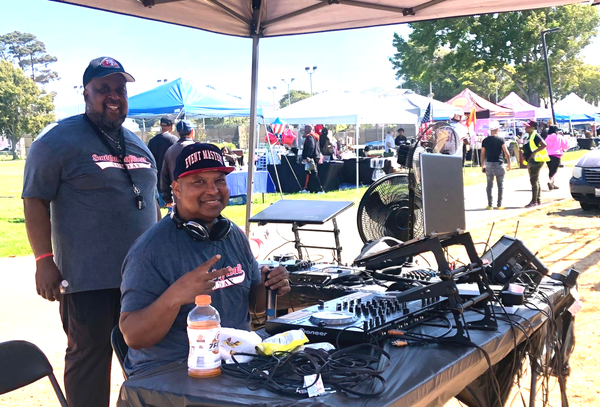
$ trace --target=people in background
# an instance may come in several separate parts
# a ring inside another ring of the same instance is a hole
[[[493,209],[493,202],[492,191],[494,178],[496,179],[498,192],[497,203],[496,209],[501,210],[505,208],[502,206],[503,190],[503,181],[506,171],[510,171],[510,158],[509,153],[503,138],[498,135],[500,126],[497,120],[492,120],[489,125],[490,135],[483,140],[481,150],[481,154],[482,172],[486,173],[487,179],[487,188],[486,188],[488,203],[487,210]]]
[[[560,134],[557,126],[550,126],[548,132],[549,133],[545,141],[547,145],[546,148],[549,158],[547,163],[549,170],[549,180],[548,184],[549,190],[558,189],[560,188],[555,185],[554,179],[560,165],[563,153],[570,147],[567,139],[564,135]]]
[[[395,139],[393,135],[393,131],[391,128],[387,133],[384,142],[384,156],[393,156],[395,149]]]
[[[532,186],[532,198],[530,203],[525,206],[527,208],[533,207],[541,204],[541,189],[539,181],[539,175],[544,162],[548,162],[549,158],[546,149],[546,143],[537,132],[537,123],[533,120],[528,120],[525,126],[525,131],[528,137],[527,138],[523,145],[523,157],[527,163],[531,186]]]
[[[221,148],[221,152],[226,162],[227,166],[237,167],[241,164],[240,163],[239,159],[241,158],[231,152],[231,150],[226,146],[225,146]]]
[[[165,154],[165,157],[162,170],[160,176],[160,186],[159,191],[167,207],[172,207],[176,201],[176,197],[173,195],[171,185],[174,179],[173,176],[173,172],[175,168],[176,160],[178,156],[185,146],[194,143],[194,133],[195,131],[191,122],[187,120],[181,120],[177,123],[176,127],[179,138],[175,144],[170,147]]]
[[[173,130],[173,120],[171,116],[168,115],[161,117],[160,122],[161,132],[154,136],[148,143],[148,147],[155,159],[157,167],[157,189],[160,189],[160,176],[162,169],[165,154],[169,147],[177,142],[177,137],[172,134]],[[164,208],[165,204],[160,193],[158,197],[159,206]]]
[[[318,133],[314,132],[312,125],[305,125],[305,139],[302,154],[302,158],[305,165],[305,169],[306,175],[303,193],[307,193],[308,191],[310,178],[314,175],[319,185],[319,193],[325,192],[324,191],[318,175],[318,169],[317,165],[321,158],[321,154],[319,142],[319,137]]]
[[[404,133],[405,132],[403,128],[398,128],[397,133],[397,135],[394,141],[396,147],[404,144],[408,142],[408,140]]]

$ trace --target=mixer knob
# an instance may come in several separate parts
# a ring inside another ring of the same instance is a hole
[[[353,313],[354,313],[354,307],[352,306],[350,306],[348,310],[348,312]]]
[[[356,316],[360,316],[361,314],[361,308],[357,306],[355,310],[355,312]]]
[[[357,304],[361,304],[362,301],[361,298],[358,298],[356,301]]]
[[[325,305],[324,306],[324,301],[322,300],[318,300],[318,308],[322,310],[323,310]]]
[[[386,322],[386,317],[387,316],[383,315],[381,317],[381,322],[382,324]]]
[[[342,308],[340,303],[339,303],[336,305],[336,309],[337,311],[341,311]]]
[[[426,304],[426,300],[424,297],[421,301],[421,306],[425,306]]]
[[[369,323],[366,319],[363,323],[363,330],[364,332],[368,332],[369,328]]]
[[[375,323],[375,327],[376,326],[380,325],[380,317],[378,316],[377,315],[374,319]]]

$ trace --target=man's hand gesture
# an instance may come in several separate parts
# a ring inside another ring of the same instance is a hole
[[[171,287],[175,294],[179,306],[187,304],[194,303],[196,295],[210,295],[215,284],[216,279],[232,271],[232,267],[226,267],[215,271],[212,267],[221,259],[221,255],[216,255],[195,269],[185,274],[176,281]]]

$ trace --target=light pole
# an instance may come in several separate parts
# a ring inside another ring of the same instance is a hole
[[[545,36],[547,33],[551,33],[561,31],[563,27],[556,27],[551,29],[543,30],[541,34],[543,49],[545,60],[546,71],[548,83],[550,104],[551,105],[552,119],[553,125],[556,125],[556,122],[554,109],[553,102],[552,85],[549,65],[548,58]]]
[[[82,85],[78,86],[76,85],[73,87],[76,93],[76,97],[77,103],[78,114],[80,114],[80,93],[81,95],[83,91],[83,87]]]
[[[288,91],[288,106],[292,105],[291,104],[290,91],[290,87],[291,83],[295,80],[295,78],[291,78],[289,83],[284,79],[281,80],[287,85]]]
[[[275,86],[271,86],[266,88],[272,92],[272,105],[275,106],[275,98],[274,94],[277,89],[277,87]]]
[[[495,102],[497,105],[498,101],[498,83],[495,69],[490,69],[490,73],[494,76],[495,90]]]
[[[311,68],[309,67],[305,67],[306,72],[309,74],[310,82],[310,91],[311,95],[313,95],[312,80],[312,75],[315,71],[317,68],[317,66],[313,66],[312,69],[312,71],[310,70]]]

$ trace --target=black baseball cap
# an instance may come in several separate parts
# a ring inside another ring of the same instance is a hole
[[[170,126],[173,125],[173,121],[171,116],[166,115],[162,117],[161,116],[160,122],[161,126],[163,124]]]
[[[85,71],[83,77],[83,86],[85,87],[92,79],[105,77],[116,73],[122,74],[127,82],[135,82],[134,78],[124,70],[123,66],[119,62],[112,58],[108,57],[99,57],[91,61]]]
[[[226,166],[224,160],[221,150],[216,145],[205,143],[195,143],[185,146],[176,159],[175,168],[173,172],[173,178],[176,180],[182,177],[195,173],[209,171],[218,171],[226,173],[232,172],[235,168]]]

